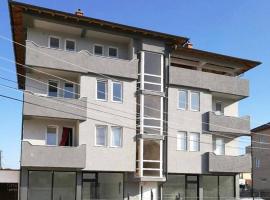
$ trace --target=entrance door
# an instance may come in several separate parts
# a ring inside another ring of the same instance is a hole
[[[141,197],[142,195],[142,200],[156,200],[160,199],[158,197],[158,183],[156,182],[144,182],[141,184],[142,188],[141,186],[142,191],[140,192],[142,192]]]
[[[187,175],[186,178],[186,198],[189,200],[197,200],[198,198],[198,176],[191,176]]]
[[[16,183],[0,183],[0,199],[3,200],[18,200],[18,184]]]

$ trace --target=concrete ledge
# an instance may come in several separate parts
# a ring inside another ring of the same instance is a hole
[[[208,155],[208,166],[209,172],[223,172],[236,173],[247,172],[251,172],[251,155],[249,154],[247,154],[239,156],[219,155],[217,155],[211,152],[209,152]]]
[[[170,79],[170,83],[171,85],[175,85],[191,87],[205,89],[214,92],[229,94],[233,95],[235,99],[239,100],[241,99],[249,96],[249,84],[248,80],[237,78],[239,77],[233,77],[222,75],[194,70],[186,69],[178,67],[170,66],[169,73]]]
[[[85,168],[86,158],[86,145],[81,145],[77,147],[56,146],[34,145],[33,145],[26,141],[22,141],[22,145],[21,166],[24,167],[40,167],[44,168],[48,167],[59,168],[64,168],[81,169]]]
[[[138,59],[128,60],[107,57],[99,56],[94,55],[89,52],[85,50],[78,52],[72,52],[40,46],[31,41],[26,41],[26,58],[25,63],[26,65],[43,67],[55,69],[71,71],[85,73],[91,73],[91,72],[127,78],[136,79],[138,78]],[[53,57],[60,58],[58,59],[53,59]]]
[[[57,97],[52,97],[40,96],[28,93],[29,92],[24,92],[24,101],[27,103],[24,103],[23,113],[26,117],[27,116],[52,117],[55,118],[72,119],[81,120],[83,121],[87,119],[87,98],[73,99]]]

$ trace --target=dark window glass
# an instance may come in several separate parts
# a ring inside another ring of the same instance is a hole
[[[113,82],[113,101],[122,102],[122,83],[117,82]]]
[[[53,200],[75,200],[76,190],[76,173],[74,172],[54,172],[54,176],[53,193]]]
[[[117,48],[111,48],[110,46],[109,51],[109,56],[112,57],[117,57],[118,55]]]
[[[57,97],[58,95],[58,82],[54,81],[49,81],[48,96]]]
[[[60,48],[60,42],[59,38],[54,37],[50,37],[50,43],[49,43],[51,48]]]
[[[67,98],[74,98],[74,85],[71,83],[65,83],[64,93],[64,97]]]
[[[66,50],[73,51],[75,51],[75,42],[71,40],[66,40]]]
[[[95,45],[94,48],[94,54],[97,55],[103,55],[103,47],[101,46]]]
[[[107,100],[107,81],[102,80],[98,80],[97,83],[97,99],[102,100]]]

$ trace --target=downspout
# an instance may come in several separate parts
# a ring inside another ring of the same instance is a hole
[[[251,173],[252,185],[251,189],[252,199],[254,200],[254,167],[253,152],[253,135],[251,132]]]

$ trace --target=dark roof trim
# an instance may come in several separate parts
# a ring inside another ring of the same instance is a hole
[[[167,41],[174,44],[181,45],[185,44],[189,39],[185,37],[178,36],[160,32],[135,27],[116,23],[102,20],[94,18],[83,16],[78,16],[74,14],[56,10],[41,7],[15,1],[9,0],[9,4],[12,8],[13,6],[23,8],[25,12],[26,11],[30,10],[35,12],[40,15],[43,14],[50,14],[54,17],[60,17],[63,19],[68,20],[70,19],[75,20],[78,22],[88,22],[89,24],[93,23],[102,26],[110,27],[110,28],[115,30],[116,29],[125,32],[141,34],[145,37],[151,37]]]
[[[258,132],[264,130],[270,129],[270,122],[267,123],[262,125],[255,128],[250,131],[252,132]]]

